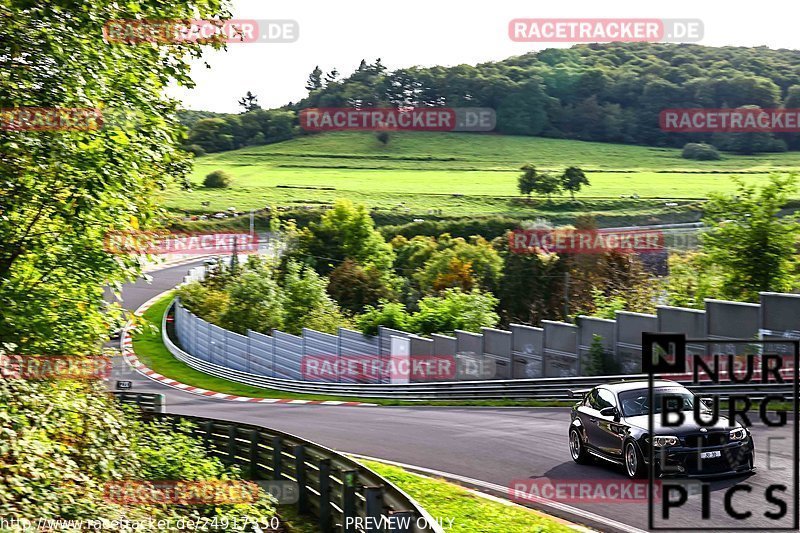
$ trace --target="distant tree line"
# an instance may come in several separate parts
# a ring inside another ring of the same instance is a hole
[[[772,50],[765,47],[714,47],[652,43],[581,44],[568,49],[547,49],[495,62],[449,67],[413,67],[388,71],[379,58],[372,64],[363,59],[354,73],[343,79],[336,68],[326,73],[317,65],[306,80],[307,98],[277,110],[261,111],[252,92],[242,99],[243,114],[201,118],[192,122],[188,142],[211,152],[283,140],[297,133],[297,111],[312,107],[418,107],[423,106],[488,107],[496,110],[498,133],[658,146],[681,147],[688,143],[706,143],[724,151],[742,153],[771,152],[800,149],[800,135],[791,133],[678,133],[661,131],[658,113],[668,108],[800,107],[800,52],[792,50]]]

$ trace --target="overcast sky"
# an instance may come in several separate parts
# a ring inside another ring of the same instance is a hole
[[[299,39],[293,43],[233,43],[224,51],[206,53],[205,58],[212,68],[206,69],[201,60],[194,66],[192,75],[198,86],[193,90],[175,89],[170,93],[183,101],[185,108],[223,112],[239,112],[237,101],[248,89],[256,94],[262,107],[276,107],[305,96],[304,84],[316,64],[326,72],[335,67],[344,75],[351,73],[363,57],[370,63],[378,56],[390,70],[417,65],[423,66],[469,64],[502,59],[537,49],[570,46],[561,44],[515,43],[508,38],[508,22],[515,18],[638,18],[702,19],[705,37],[698,43],[713,46],[734,45],[800,49],[800,36],[792,2],[762,1],[739,10],[737,4],[714,0],[624,1],[602,2],[583,0],[544,2],[529,0],[456,1],[452,0],[405,0],[401,2],[384,2],[352,0],[301,2],[297,0],[234,0],[233,17],[243,19],[293,19],[299,23]]]

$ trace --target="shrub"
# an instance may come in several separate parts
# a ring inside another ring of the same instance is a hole
[[[196,157],[204,156],[207,152],[204,148],[197,144],[192,144],[186,148],[186,151],[192,153]]]
[[[686,159],[697,160],[718,160],[721,158],[719,152],[713,145],[702,143],[687,143],[683,148],[682,157]]]
[[[232,182],[232,178],[229,174],[224,171],[220,170],[215,171],[210,173],[205,177],[204,182],[204,186],[208,188],[226,188],[230,186]]]
[[[391,303],[383,301],[378,308],[371,306],[367,306],[365,312],[356,318],[356,326],[364,335],[376,335],[378,332],[378,327],[382,326],[394,329],[408,331],[409,316],[404,306],[399,303]]]

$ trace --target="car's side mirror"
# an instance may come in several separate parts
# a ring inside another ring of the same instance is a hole
[[[618,412],[617,408],[612,406],[613,407],[607,407],[600,410],[600,415],[606,417],[612,417],[610,416],[616,417],[618,413]]]

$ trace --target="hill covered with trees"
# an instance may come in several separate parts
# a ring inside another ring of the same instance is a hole
[[[796,134],[693,134],[664,132],[659,127],[659,114],[662,109],[690,107],[719,108],[758,106],[762,108],[800,107],[800,51],[759,47],[712,47],[690,44],[636,43],[582,44],[566,49],[546,49],[495,62],[447,67],[407,67],[391,71],[378,59],[373,63],[362,60],[355,72],[343,79],[335,68],[326,74],[316,66],[306,82],[307,98],[282,108],[282,112],[312,107],[384,107],[417,106],[486,107],[496,109],[498,133],[621,143],[679,147],[688,142],[708,142],[722,150],[746,153],[800,149],[800,137]],[[273,118],[263,114],[264,126],[261,137],[244,118],[252,112],[230,116],[215,124],[220,135],[230,135],[215,146],[214,135],[202,119],[192,129],[205,128],[191,141],[210,151],[274,142],[286,138],[285,122],[276,132]]]

